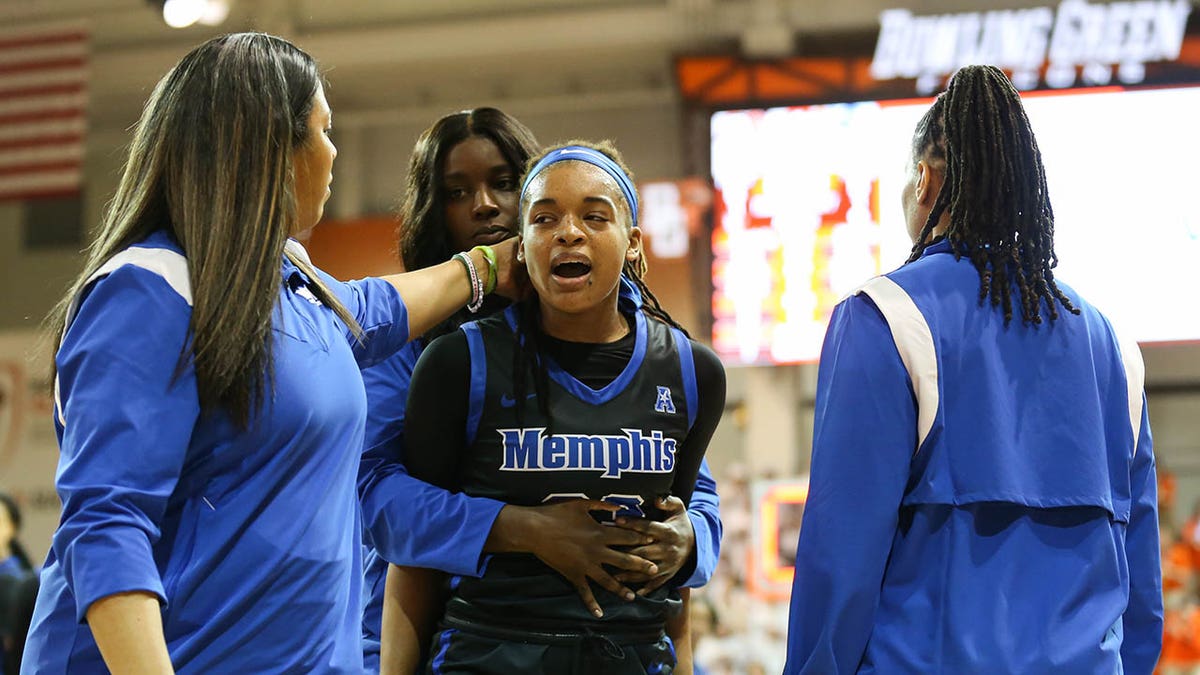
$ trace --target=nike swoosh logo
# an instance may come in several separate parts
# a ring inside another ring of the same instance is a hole
[[[500,399],[500,405],[505,408],[510,408],[515,407],[516,403],[515,398],[507,394],[503,394]],[[526,396],[527,399],[532,398],[537,394],[531,393]]]

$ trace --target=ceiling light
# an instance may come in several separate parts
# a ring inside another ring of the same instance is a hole
[[[204,10],[198,21],[203,25],[212,26],[217,26],[224,22],[230,12],[229,0],[207,0]]]
[[[184,28],[195,24],[204,14],[207,4],[206,0],[167,0],[163,5],[163,18],[166,24],[173,28]]]

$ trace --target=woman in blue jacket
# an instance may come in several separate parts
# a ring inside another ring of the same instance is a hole
[[[683,572],[686,587],[701,586],[710,578],[718,558],[721,530],[716,485],[704,463],[686,513],[679,499],[671,500],[676,510],[662,522],[629,520],[625,530],[602,526],[585,514],[580,503],[535,507],[508,505],[492,499],[451,492],[411,477],[400,459],[404,453],[405,402],[414,366],[424,347],[437,336],[455,331],[464,322],[496,312],[508,301],[490,297],[477,315],[463,309],[386,361],[363,371],[368,396],[367,439],[358,483],[364,516],[366,553],[364,585],[369,596],[363,615],[364,658],[368,671],[378,671],[384,583],[389,561],[401,566],[437,569],[452,574],[480,576],[489,553],[517,550],[533,553],[565,577],[574,578],[592,572],[609,591],[624,592],[623,582],[638,578],[635,572],[613,576],[595,569],[590,563],[614,546],[634,546],[621,559],[636,572],[652,561],[658,568],[649,590]],[[500,110],[485,107],[445,115],[419,137],[411,158],[401,216],[400,254],[408,270],[422,269],[445,261],[455,252],[508,239],[515,234],[520,171],[539,147],[530,129]],[[587,584],[579,586],[589,609],[598,606]],[[643,534],[654,540],[645,545]]]
[[[1136,343],[1120,341],[1106,317],[1054,277],[1053,216],[1038,146],[1017,92],[999,69],[986,66],[963,67],[917,126],[903,206],[914,249],[908,265],[868,282],[836,308],[826,337],[819,370],[810,491],[799,540],[791,605],[786,673],[1151,673],[1157,660],[1163,632],[1154,457],[1144,400],[1142,362]]]
[[[411,274],[342,284],[316,269],[294,237],[317,224],[328,196],[336,151],[328,135],[333,121],[316,64],[308,55],[282,39],[260,34],[235,34],[212,39],[186,55],[157,85],[137,125],[123,175],[83,269],[60,305],[55,361],[55,416],[61,454],[55,483],[64,508],[45,566],[22,673],[267,673],[361,673],[361,528],[355,485],[367,403],[359,368],[378,362],[467,302],[481,302],[484,290],[507,278],[508,251],[498,251],[498,271],[483,252]]]

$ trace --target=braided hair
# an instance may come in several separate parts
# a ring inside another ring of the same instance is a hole
[[[515,305],[518,347],[514,352],[513,373],[514,399],[519,402],[525,400],[526,388],[526,373],[531,373],[537,407],[549,424],[552,424],[548,400],[549,374],[540,356],[542,329],[539,297],[534,291]],[[649,317],[662,322],[690,336],[669,314],[644,281],[648,266],[644,254],[633,261],[625,260],[621,273],[639,292],[643,300],[640,310]],[[586,147],[604,154],[618,166],[633,183],[634,177],[617,148],[608,140],[597,142],[572,140],[545,149],[530,158],[525,168],[526,175],[542,159],[553,151],[569,146]],[[522,195],[519,219],[524,220],[524,195]],[[517,405],[518,424],[523,421],[522,406]],[[638,225],[631,222],[630,227]]]
[[[1051,321],[1058,318],[1057,302],[1073,315],[1080,312],[1055,283],[1052,271],[1058,261],[1054,248],[1054,221],[1041,154],[1019,95],[1003,72],[995,67],[974,65],[961,68],[917,125],[913,145],[914,160],[926,159],[945,165],[945,180],[907,262],[916,261],[930,243],[929,235],[948,209],[950,222],[945,234],[957,258],[968,257],[980,276],[979,304],[990,298],[991,306],[1002,308],[1006,325],[1013,319],[1013,286],[1019,291],[1020,313],[1023,324],[1040,324],[1042,300]]]

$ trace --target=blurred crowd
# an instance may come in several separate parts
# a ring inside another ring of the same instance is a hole
[[[783,671],[789,599],[751,592],[753,521],[757,514],[752,487],[754,480],[771,480],[770,475],[750,476],[743,466],[735,464],[716,475],[719,487],[724,534],[719,565],[709,585],[692,593],[692,622],[696,675],[745,675],[776,674]],[[1165,618],[1163,650],[1157,675],[1200,675],[1200,498],[1182,518],[1176,506],[1176,478],[1167,468],[1159,468],[1160,533],[1161,537]],[[780,535],[780,555],[795,553],[795,533]]]
[[[20,504],[11,496],[0,491],[0,675],[14,675],[19,672],[21,655],[32,615],[38,587],[37,570],[18,537],[22,522]]]
[[[719,566],[707,587],[693,591],[691,617],[696,675],[757,675],[781,673],[783,669],[789,598],[751,592],[753,521],[757,513],[753,503],[752,482],[756,479],[768,480],[773,476],[751,476],[742,465],[734,464],[716,475],[721,502],[721,513],[724,531]],[[783,541],[779,544],[794,553],[795,540]]]
[[[1189,514],[1181,514],[1177,504],[1176,480],[1174,474],[1160,465],[1159,478],[1160,537],[1162,557],[1164,609],[1165,617],[1163,649],[1157,673],[1164,675],[1200,675],[1200,498],[1195,502]]]

